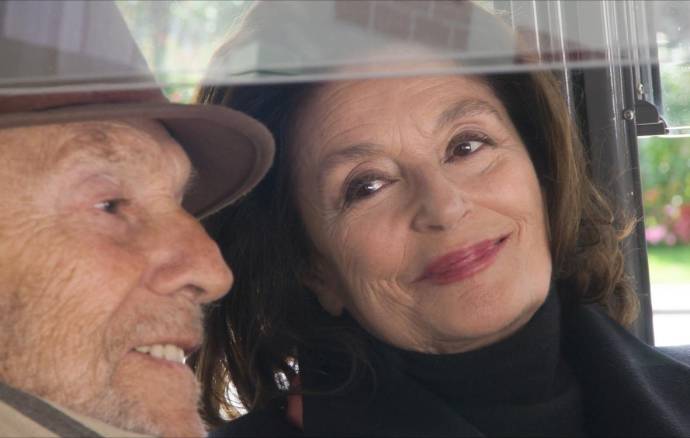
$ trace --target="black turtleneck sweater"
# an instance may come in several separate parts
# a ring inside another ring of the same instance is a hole
[[[545,302],[526,325],[507,339],[477,350],[455,354],[427,354],[401,350],[377,342],[377,347],[389,366],[397,367],[407,376],[442,399],[485,436],[586,436],[580,388],[570,368],[563,358],[561,347],[561,320],[559,300],[556,292],[551,292]]]
[[[371,356],[377,384],[369,378],[358,379],[344,391],[318,391],[319,388],[334,388],[343,383],[343,370],[347,368],[347,358],[323,352],[300,354],[300,373],[305,389],[317,389],[303,395],[303,427],[296,427],[287,420],[283,402],[250,413],[214,432],[211,436],[472,436],[690,436],[690,348],[660,351],[639,341],[612,320],[596,305],[575,305],[562,316],[558,296],[552,292],[544,304],[524,327],[507,339],[475,351],[452,355],[428,355],[399,350],[375,341]]]

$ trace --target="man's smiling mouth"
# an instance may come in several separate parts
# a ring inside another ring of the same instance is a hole
[[[137,347],[133,350],[137,352],[149,355],[154,358],[181,364],[185,364],[185,353],[183,349],[173,344],[152,344],[154,345],[149,345]]]

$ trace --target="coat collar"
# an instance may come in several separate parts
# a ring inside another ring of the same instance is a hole
[[[364,391],[353,391],[341,396],[304,396],[304,433],[308,436],[456,436],[481,437],[483,435],[463,418],[459,416],[441,399],[395,369],[391,369],[386,378],[379,379],[375,395],[371,397]]]
[[[595,435],[642,436],[674,435],[679,436],[690,436],[690,417],[687,413],[690,403],[690,367],[670,358],[638,340],[609,318],[597,305],[580,306],[565,318],[563,329],[566,360],[573,369],[582,388],[589,433]],[[340,396],[323,396],[305,395],[304,400],[304,433],[308,436],[346,435],[377,436],[483,436],[479,431],[437,396],[404,375],[397,368],[391,368],[379,381],[375,395],[369,397],[367,390],[355,390]]]
[[[640,436],[690,436],[690,366],[673,359],[636,338],[607,316],[597,305],[581,306],[566,318],[564,327],[566,359],[572,366],[583,389],[585,407],[591,430],[597,435]]]

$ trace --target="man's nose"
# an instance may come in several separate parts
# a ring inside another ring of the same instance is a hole
[[[428,171],[417,179],[417,188],[414,193],[416,198],[412,227],[419,232],[435,232],[453,229],[471,210],[472,204],[468,200],[465,192],[454,182],[440,172]]]
[[[149,271],[146,277],[147,287],[158,294],[171,294],[180,293],[189,295],[195,302],[204,303],[218,299],[228,292],[233,283],[232,272],[225,262],[217,245],[208,235],[199,222],[180,208],[178,212],[168,214],[166,219],[157,221],[152,227],[150,239],[146,239],[149,265]]]

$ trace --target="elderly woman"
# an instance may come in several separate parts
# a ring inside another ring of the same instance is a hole
[[[225,212],[214,225],[225,256],[235,270],[237,281],[230,294],[209,312],[207,341],[195,364],[206,392],[205,415],[212,424],[222,425],[221,414],[238,415],[225,396],[231,379],[248,414],[218,429],[217,435],[514,436],[689,435],[690,427],[690,367],[658,351],[636,340],[623,327],[635,319],[638,301],[625,277],[620,242],[627,230],[588,176],[582,143],[559,93],[559,84],[546,72],[475,76],[426,76],[235,88],[211,87],[202,91],[202,100],[238,108],[265,123],[277,139],[278,158],[268,177],[244,201]]]

